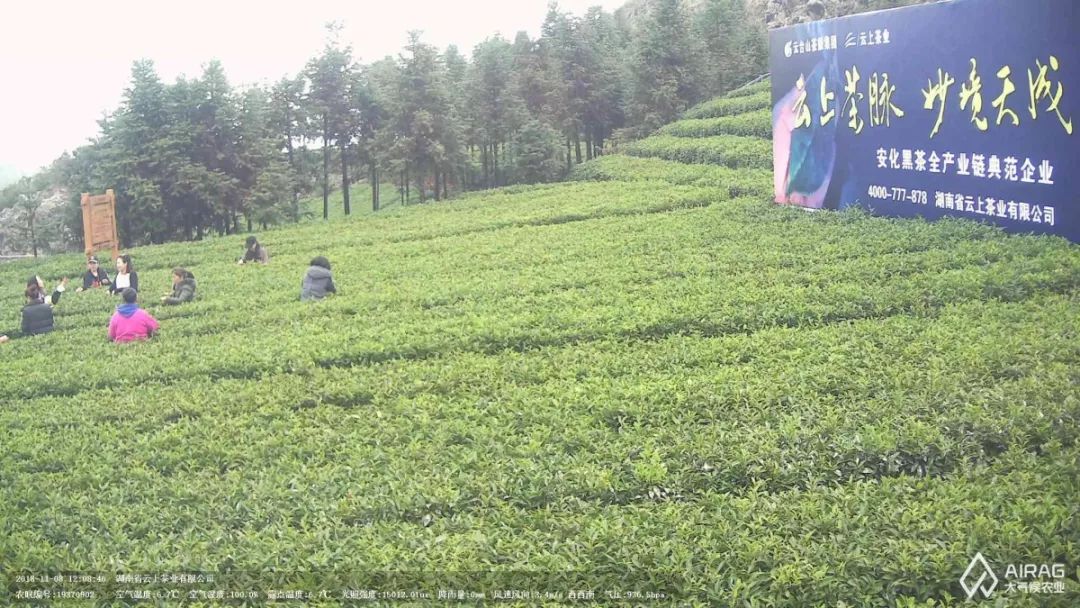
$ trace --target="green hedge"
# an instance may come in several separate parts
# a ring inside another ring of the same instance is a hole
[[[772,167],[772,144],[769,140],[748,137],[725,135],[700,138],[686,138],[669,135],[656,135],[627,145],[620,151],[632,156],[661,158],[686,163],[695,163],[719,165],[731,168],[753,168],[764,169]]]
[[[570,179],[598,181],[617,180],[625,181],[662,180],[673,184],[716,188],[732,197],[746,196],[771,197],[773,188],[771,169],[732,169],[721,166],[683,163],[656,158],[635,157],[623,155],[609,155],[575,166]]]
[[[772,134],[771,113],[770,109],[762,109],[738,115],[696,119],[685,119],[665,126],[658,133],[665,135],[672,135],[678,137],[698,138],[719,135],[729,135],[750,136],[771,139]]]
[[[0,344],[0,523],[5,570],[186,571],[519,571],[612,573],[646,588],[674,582],[683,606],[937,606],[963,603],[959,579],[976,550],[996,564],[1065,562],[1071,577],[1076,568],[1080,401],[1075,388],[1080,328],[1080,252],[1062,239],[1006,235],[994,227],[961,220],[929,222],[871,217],[861,212],[815,213],[732,196],[731,188],[766,189],[768,171],[611,156],[578,167],[579,182],[487,192],[464,199],[259,234],[273,256],[269,266],[236,267],[243,236],[134,249],[148,301],[166,288],[168,268],[179,262],[195,270],[200,294],[196,302],[175,308],[149,306],[162,323],[162,334],[149,343],[119,346],[105,342],[105,326],[116,301],[99,291],[63,296],[53,334]],[[21,280],[31,271],[53,278],[82,268],[79,255],[0,265],[3,322],[16,323]],[[329,256],[341,293],[318,304],[296,302],[300,278],[311,256]],[[1070,577],[1068,594],[1049,599],[1069,606],[1078,589]],[[750,138],[724,137],[725,149]]]
[[[683,118],[688,119],[713,118],[740,114],[770,107],[771,102],[770,91],[762,91],[739,97],[723,97],[711,100],[698,105],[684,113]]]
[[[742,97],[757,94],[766,91],[771,91],[771,80],[767,78],[763,80],[753,84],[740,87],[729,92],[724,96],[731,98]]]

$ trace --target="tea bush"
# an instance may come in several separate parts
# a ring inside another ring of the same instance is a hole
[[[735,97],[724,97],[711,100],[698,105],[690,109],[683,115],[683,119],[692,119],[715,118],[740,114],[769,108],[771,104],[771,93],[766,89],[756,93]]]
[[[731,168],[768,168],[771,164],[772,142],[763,138],[728,135],[721,135],[709,137],[691,138],[660,134],[624,146],[622,150],[625,154],[642,157],[653,157],[685,163],[695,163],[719,165]]]
[[[771,139],[772,131],[771,112],[768,108],[742,114],[712,118],[685,119],[668,125],[660,129],[661,134],[679,137],[689,137],[698,138],[719,135],[735,135],[757,137]]]
[[[318,573],[523,571],[600,579],[603,572],[639,589],[672,588],[679,606],[950,606],[964,602],[959,578],[977,550],[997,564],[1059,562],[1068,566],[1067,594],[1042,597],[1045,606],[1075,604],[1080,402],[1076,372],[1080,359],[1080,252],[1062,239],[1011,235],[978,222],[885,219],[859,212],[815,213],[770,204],[769,141],[753,137],[660,135],[634,143],[630,155],[605,156],[576,168],[570,183],[511,188],[261,233],[271,264],[237,267],[243,235],[133,249],[147,308],[162,322],[162,333],[151,342],[117,346],[104,338],[115,299],[100,291],[64,294],[52,334],[0,344],[0,563],[5,574],[24,570],[301,572],[317,587]],[[32,272],[54,281],[81,273],[80,255],[0,265],[0,327],[17,328],[22,286]],[[317,304],[298,302],[301,275],[314,255],[329,256],[341,293]],[[188,266],[199,280],[197,300],[176,308],[156,304],[175,265]],[[730,123],[762,120],[754,111]]]

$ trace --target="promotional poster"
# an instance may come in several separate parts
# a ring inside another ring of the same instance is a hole
[[[1080,56],[1077,52],[1078,7],[1074,0],[953,0],[792,26],[770,31],[770,64],[772,88],[775,202],[819,209],[840,209],[857,204],[879,215],[928,218],[960,217],[991,222],[1010,232],[1060,235],[1080,242],[1080,206],[1077,201],[1080,140],[1075,133],[1080,85]]]

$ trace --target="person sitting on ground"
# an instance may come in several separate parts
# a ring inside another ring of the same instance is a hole
[[[119,305],[110,321],[108,333],[110,340],[119,343],[130,342],[136,340],[142,340],[153,337],[154,333],[159,329],[159,324],[156,319],[144,310],[140,308],[136,302],[137,298],[137,291],[129,287],[122,291],[123,304]]]
[[[60,282],[55,286],[50,296],[45,297],[46,291],[44,281],[37,275],[32,275],[27,282],[26,294],[29,302],[29,295],[32,288],[37,290],[40,294],[40,299],[50,306],[54,306],[58,304],[62,295],[66,290],[69,280],[67,277],[62,278]]]
[[[267,250],[259,244],[256,237],[252,235],[247,237],[244,256],[237,263],[241,265],[248,263],[258,262],[264,264],[268,263],[269,257]]]
[[[113,279],[110,287],[110,291],[113,295],[120,294],[129,287],[134,290],[138,291],[138,276],[133,267],[130,255],[125,254],[118,257],[116,261],[117,273]]]
[[[330,293],[336,293],[336,287],[333,281],[330,263],[326,257],[318,256],[312,260],[302,282],[302,289],[300,299],[303,301],[324,299]]]
[[[44,283],[36,274],[28,280],[25,294],[27,303],[22,310],[22,318],[21,331],[24,336],[45,334],[53,330],[54,322],[52,307],[58,303],[69,279],[64,278],[54,290],[50,297],[46,297]]]
[[[195,295],[196,283],[194,275],[189,271],[183,268],[173,268],[172,275],[173,290],[171,295],[162,298],[162,303],[169,305],[176,305],[193,300]]]
[[[96,257],[91,256],[88,260],[87,265],[88,270],[83,276],[83,285],[75,291],[79,292],[89,289],[112,285],[106,270],[100,267]]]

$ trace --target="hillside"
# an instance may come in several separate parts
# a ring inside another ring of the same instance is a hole
[[[937,0],[744,0],[749,13],[761,19],[767,27],[772,28],[878,10],[936,1]],[[650,4],[650,0],[628,0],[617,12],[632,25],[637,25],[645,20]],[[710,0],[682,0],[682,4],[692,11],[701,11],[709,4]]]
[[[661,132],[578,168],[570,183],[512,188],[259,234],[273,257],[268,267],[237,267],[244,236],[134,249],[145,301],[164,329],[150,344],[109,345],[104,330],[115,301],[99,291],[63,296],[54,333],[0,345],[0,425],[5,435],[0,457],[0,552],[8,570],[167,571],[534,572],[541,588],[568,589],[567,577],[597,590],[630,584],[640,591],[664,589],[692,605],[939,605],[964,599],[958,580],[976,550],[1007,564],[1073,560],[1079,539],[1077,477],[1080,251],[1062,239],[1011,235],[967,220],[928,222],[877,218],[859,212],[815,213],[772,205],[767,84],[757,84],[693,109]],[[0,328],[15,328],[25,276],[37,271],[49,282],[82,272],[79,255],[0,265]],[[341,294],[316,304],[297,302],[301,276],[313,255],[330,258]],[[155,304],[178,264],[198,277],[198,300],[173,309]]]

